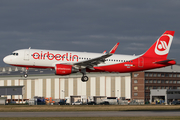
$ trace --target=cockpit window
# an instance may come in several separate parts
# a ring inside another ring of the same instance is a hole
[[[18,53],[13,53],[10,55],[18,56]]]

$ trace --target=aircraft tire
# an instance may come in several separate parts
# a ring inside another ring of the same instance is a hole
[[[87,82],[88,81],[88,77],[86,76],[82,76],[81,80],[83,81],[81,82]]]
[[[27,78],[28,76],[28,74],[24,74],[24,77]]]

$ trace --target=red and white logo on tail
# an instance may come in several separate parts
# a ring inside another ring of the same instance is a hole
[[[157,41],[155,49],[155,53],[158,55],[163,55],[168,54],[170,47],[172,42],[173,36],[174,33],[172,33],[168,34],[167,31],[157,40]]]

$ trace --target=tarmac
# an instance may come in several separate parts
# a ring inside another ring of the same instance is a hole
[[[135,117],[152,116],[180,116],[180,111],[87,111],[85,112],[0,112],[0,117]]]

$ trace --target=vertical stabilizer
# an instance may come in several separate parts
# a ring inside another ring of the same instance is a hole
[[[166,59],[170,49],[173,38],[175,31],[165,31],[155,43],[141,56],[145,57],[149,57],[160,58]]]

